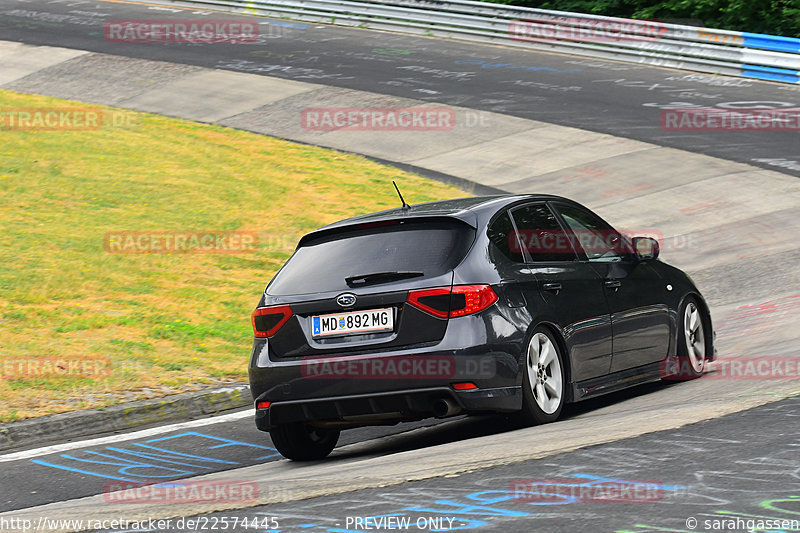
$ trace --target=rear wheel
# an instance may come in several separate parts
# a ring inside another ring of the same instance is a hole
[[[565,403],[566,381],[565,369],[561,352],[556,341],[553,336],[546,328],[539,327],[535,329],[527,349],[523,380],[523,408],[521,414],[522,421],[528,424],[538,424],[551,422],[557,420]]]
[[[302,422],[297,422],[278,426],[270,430],[270,435],[274,445],[281,455],[295,461],[306,461],[322,459],[329,455],[337,443],[340,431],[336,430],[317,428]]]

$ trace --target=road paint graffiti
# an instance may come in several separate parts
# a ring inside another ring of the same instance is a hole
[[[354,531],[364,531],[364,524],[409,524],[409,530],[420,529],[440,532],[478,529],[500,521],[517,520],[552,513],[553,509],[581,502],[579,498],[565,498],[546,501],[532,501],[520,498],[518,493],[509,488],[512,478],[496,478],[480,483],[490,488],[466,493],[461,489],[413,487],[382,491],[378,494],[356,493],[313,501],[303,501],[301,514],[285,510],[265,509],[261,511],[278,517],[282,525],[292,524],[296,528],[320,530],[332,533],[350,533]],[[648,482],[633,481],[577,473],[562,477],[566,489],[606,487],[610,484],[630,486],[647,486]],[[686,487],[660,484],[659,488],[665,498],[677,494],[684,494]],[[357,523],[353,517],[357,517],[361,520]]]
[[[141,442],[131,442],[128,447],[107,446],[100,451],[88,450],[59,454],[57,459],[33,459],[32,462],[39,465],[117,481],[138,482],[145,480],[170,479],[195,475],[229,466],[241,465],[240,461],[226,459],[224,453],[218,453],[229,448],[246,448],[252,450],[255,457],[250,458],[249,462],[260,462],[279,457],[278,451],[271,447],[190,431],[184,433],[151,439]],[[181,451],[181,448],[189,449],[192,453]]]
[[[566,73],[574,73],[583,71],[579,68],[565,69],[561,69],[545,66],[523,65],[508,63],[491,63],[480,60],[456,60],[454,63],[458,65],[465,65],[478,66],[482,69],[504,69],[525,70],[539,72]]]
[[[721,93],[710,94],[696,91],[693,87],[677,87],[656,82],[639,80],[632,80],[624,78],[613,78],[611,79],[603,79],[593,80],[593,83],[610,83],[618,86],[630,88],[643,89],[647,91],[656,91],[674,95],[683,98],[703,98],[712,99],[722,97]]]
[[[734,110],[759,109],[769,110],[774,109],[781,109],[786,110],[798,108],[797,103],[777,101],[734,101],[730,102],[716,103],[713,109]],[[707,105],[691,103],[691,102],[674,101],[667,103],[650,102],[641,104],[644,107],[651,107],[663,110],[681,109],[682,110],[689,109],[708,108]]]
[[[764,163],[768,165],[786,169],[789,170],[800,171],[800,162],[795,160],[790,160],[783,158],[754,158],[750,160],[754,162]]]
[[[614,533],[640,533],[646,531],[656,531],[670,533],[690,533],[694,531],[713,530],[745,530],[753,532],[788,531],[797,531],[800,527],[800,496],[790,495],[786,497],[763,500],[756,505],[772,513],[768,515],[719,509],[709,513],[698,513],[685,519],[684,523],[692,529],[674,528],[649,524],[636,524],[630,529],[618,530]]]
[[[427,67],[419,65],[409,65],[397,67],[398,70],[404,70],[421,73],[422,74],[431,74],[434,78],[453,79],[459,79],[461,80],[470,79],[474,77],[476,73],[468,71],[452,71]]]
[[[267,74],[282,74],[293,79],[334,79],[343,80],[354,79],[354,76],[347,76],[337,73],[328,73],[321,69],[296,67],[291,65],[269,64],[264,64],[246,60],[223,60],[217,62],[215,68],[231,70],[243,72],[249,72]]]
[[[598,68],[609,71],[620,71],[639,70],[642,68],[637,66],[632,66],[598,60],[583,59],[579,60],[571,60],[565,61],[566,64],[570,64],[594,68]]]

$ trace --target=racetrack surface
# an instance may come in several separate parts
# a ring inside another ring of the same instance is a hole
[[[610,531],[643,533],[700,531],[791,530],[800,528],[798,492],[800,484],[792,467],[797,464],[793,452],[800,430],[796,423],[786,427],[785,421],[800,417],[800,400],[795,397],[694,425],[594,446],[550,457],[400,485],[212,514],[195,518],[196,525],[237,517],[243,522],[272,520],[283,531],[322,531],[335,532],[373,529],[422,531],[470,529],[488,533],[512,531]],[[164,530],[187,533],[195,530],[176,521]]]
[[[135,4],[80,2],[38,3],[1,0],[0,23],[4,38],[49,48],[0,43],[2,88],[133,108],[232,126],[356,152],[466,179],[513,192],[550,192],[578,199],[621,228],[659,231],[668,243],[661,257],[690,273],[711,304],[721,361],[757,356],[797,362],[798,344],[796,329],[800,308],[797,236],[800,232],[800,171],[758,162],[767,171],[743,164],[758,159],[800,161],[797,133],[665,133],[659,126],[660,109],[674,101],[702,105],[798,105],[797,87],[515,50],[314,25],[264,21],[280,35],[252,45],[194,45],[112,44],[102,38],[103,19],[209,16],[189,11],[162,11]],[[325,462],[304,466],[274,459],[267,437],[257,433],[247,417],[184,437],[186,444],[169,450],[186,453],[198,447],[197,439],[222,438],[239,441],[227,449],[212,469],[197,469],[164,478],[177,479],[218,470],[201,479],[253,480],[259,484],[262,504],[433,478],[534,459],[714,418],[776,400],[798,391],[797,381],[787,376],[722,376],[718,373],[690,383],[652,385],[575,407],[565,420],[547,426],[517,429],[492,419],[455,419],[424,429],[396,428],[355,433]],[[126,442],[40,453],[5,461],[19,491],[3,502],[6,516],[181,516],[223,509],[227,506],[112,505],[96,493],[125,466],[102,464],[108,457],[150,442],[142,438]],[[451,106],[459,121],[454,130],[433,132],[319,132],[301,126],[302,109],[323,106],[411,106],[433,104]],[[138,472],[143,478],[169,465],[149,457],[156,465]],[[177,430],[146,438],[176,438],[186,431]],[[291,492],[269,491],[278,484]]]

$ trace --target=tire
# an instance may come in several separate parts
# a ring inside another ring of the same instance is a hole
[[[302,422],[279,425],[269,431],[270,435],[274,445],[280,454],[288,459],[295,461],[307,461],[323,459],[331,453],[338,441],[340,431],[314,427]]]
[[[682,304],[679,314],[677,356],[678,354],[678,369],[668,379],[682,381],[699,378],[704,373],[710,346],[709,338],[710,330],[708,319],[694,296],[688,296]]]
[[[558,344],[550,331],[543,327],[537,327],[533,332],[524,356],[523,385],[523,408],[519,416],[521,422],[530,425],[540,424],[552,422],[558,419],[565,403],[567,386],[567,381],[563,356]]]

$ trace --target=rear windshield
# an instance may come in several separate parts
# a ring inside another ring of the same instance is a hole
[[[297,250],[284,267],[273,279],[268,288],[270,295],[289,295],[331,291],[344,291],[352,289],[346,282],[347,278],[375,273],[394,272],[420,272],[424,274],[418,278],[439,276],[453,269],[465,256],[475,237],[475,229],[457,220],[428,220],[424,221],[405,221],[341,232],[309,241]],[[369,285],[378,286],[392,281]]]

